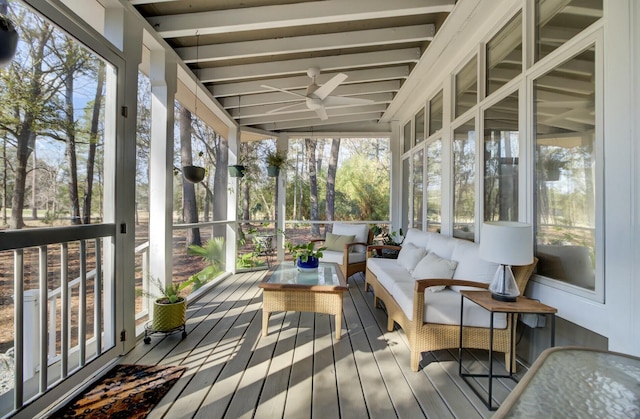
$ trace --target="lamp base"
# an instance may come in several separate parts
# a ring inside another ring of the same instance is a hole
[[[492,298],[496,300],[507,302],[516,302],[517,300],[517,296],[513,296],[505,294],[496,293],[492,293]]]

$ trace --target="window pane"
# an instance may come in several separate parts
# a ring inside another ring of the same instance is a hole
[[[410,150],[412,146],[411,141],[411,121],[410,121],[405,124],[404,129],[404,152],[406,152]]]
[[[535,18],[536,22],[535,47],[535,60],[537,61],[545,57],[564,43],[602,17],[603,11],[603,0],[547,0],[540,2],[536,2],[536,11]]]
[[[442,144],[442,140],[437,140],[427,146],[427,177],[426,181],[427,207],[427,231],[436,232],[440,232],[441,226],[441,205],[442,187],[441,166]]]
[[[423,222],[423,180],[424,158],[424,150],[422,149],[414,153],[413,158],[413,227],[421,230]]]
[[[415,117],[415,144],[422,142],[425,138],[425,127],[424,129],[425,121],[425,110],[423,107]]]
[[[488,96],[520,74],[522,70],[522,21],[521,14],[518,14],[486,44],[486,63],[487,69],[486,96]]]
[[[454,205],[454,237],[474,240],[475,203],[475,124],[473,119],[454,130],[453,149],[454,191],[453,203]]]
[[[462,114],[469,109],[476,105],[477,101],[477,57],[475,57],[469,61],[455,77],[455,110],[454,119]]]
[[[519,137],[518,122],[518,92],[513,93],[484,112],[484,221],[518,221],[518,141]]]
[[[592,290],[595,288],[595,181],[596,167],[595,144],[595,83],[594,48],[592,47],[551,71],[534,82],[534,107],[536,122],[536,224],[536,238],[539,273],[566,282]],[[582,75],[572,71],[578,62],[583,70]]]
[[[442,90],[430,101],[429,112],[429,136],[432,135],[441,129],[443,124],[443,95]]]

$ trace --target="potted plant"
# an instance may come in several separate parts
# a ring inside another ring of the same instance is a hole
[[[244,165],[229,165],[228,168],[229,173],[231,177],[244,177],[244,176],[246,169]]]
[[[155,298],[153,305],[153,317],[151,325],[154,332],[170,332],[183,327],[183,339],[186,335],[184,328],[186,320],[186,299],[181,294],[184,289],[195,281],[193,277],[181,283],[172,283],[165,288],[159,279],[151,277],[151,281],[157,288],[160,292],[161,296]],[[145,334],[145,343],[150,343],[150,338]]]
[[[286,153],[282,152],[274,151],[269,151],[266,156],[265,160],[267,165],[268,176],[273,177],[277,177],[281,168],[285,166],[287,162]]]
[[[318,249],[314,249],[315,243],[311,242],[307,244],[302,244],[294,245],[290,242],[287,242],[285,246],[292,255],[298,269],[302,271],[314,270],[318,268],[319,264],[319,259],[323,256],[323,252],[327,247],[319,247]]]
[[[378,237],[378,240],[382,242],[381,244],[385,246],[401,246],[404,239],[402,229],[399,229],[399,231],[391,231],[386,230],[381,227],[376,225],[371,228],[374,234],[374,237]],[[391,248],[376,249],[376,253],[378,257],[389,258],[398,258],[399,250]]]
[[[182,167],[182,172],[185,179],[191,183],[197,183],[201,182],[204,178],[205,174],[205,168],[203,167],[191,165],[187,165]]]

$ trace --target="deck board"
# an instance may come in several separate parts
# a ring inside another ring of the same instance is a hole
[[[179,335],[153,336],[151,345],[140,343],[122,359],[123,363],[185,365],[188,369],[150,414],[150,418],[172,417],[223,418],[344,418],[359,417],[382,418],[402,417],[457,418],[488,418],[493,415],[458,375],[457,349],[423,354],[420,372],[411,372],[409,365],[410,354],[403,330],[386,331],[386,315],[383,310],[373,307],[373,295],[365,290],[363,275],[351,277],[349,289],[344,296],[342,339],[335,339],[335,319],[330,315],[298,312],[273,313],[269,321],[269,335],[261,336],[261,313],[262,292],[257,286],[266,272],[250,272],[229,277],[189,306],[187,325],[188,337],[182,341]],[[486,351],[465,351],[465,365],[475,373],[487,370]],[[510,380],[494,380],[494,400],[500,403],[516,384]],[[486,389],[486,380],[476,380],[476,385]],[[500,353],[495,359],[503,362]],[[521,368],[518,376],[526,372]]]

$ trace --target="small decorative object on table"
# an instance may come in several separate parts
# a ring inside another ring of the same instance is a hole
[[[319,259],[323,256],[323,252],[327,247],[319,247],[318,249],[314,249],[315,243],[311,242],[307,244],[302,244],[294,245],[290,242],[286,242],[286,249],[291,253],[298,269],[301,271],[316,271],[319,265]]]

